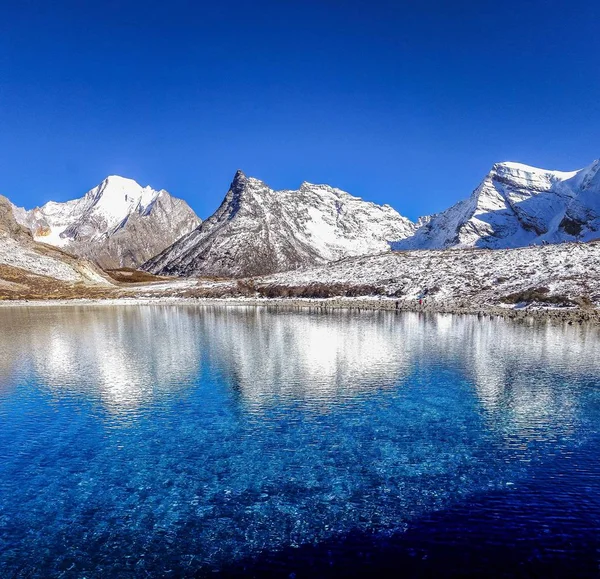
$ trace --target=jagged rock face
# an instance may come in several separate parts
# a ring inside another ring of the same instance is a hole
[[[586,241],[600,237],[600,160],[579,171],[569,172],[549,171],[515,163],[497,163],[471,196],[445,211],[423,220],[413,236],[393,245],[397,249],[431,249],[453,247],[470,247],[501,248],[525,246],[534,243],[556,243],[564,241],[582,240]]]
[[[292,269],[302,266],[319,264],[345,257],[389,251],[389,242],[404,238],[413,232],[414,224],[387,205],[379,206],[328,186],[303,183],[299,190],[274,191],[265,184],[238,171],[224,200],[218,210],[200,226],[144,265],[144,270],[165,275],[240,277],[259,275]]]
[[[30,230],[35,240],[59,247],[79,256],[89,258],[104,268],[137,267],[184,235],[193,230],[201,221],[185,201],[173,197],[165,190],[157,191],[149,187],[141,187],[135,181],[112,175],[81,198],[63,203],[50,202],[41,207],[28,211],[21,208],[14,208],[14,214],[18,222]]]
[[[0,194],[0,236],[4,237],[8,237],[15,240],[22,239],[26,239],[31,240],[31,235],[28,229],[17,222],[13,210],[13,204],[5,197]]]

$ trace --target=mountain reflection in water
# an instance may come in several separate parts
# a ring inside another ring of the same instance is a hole
[[[105,306],[101,307],[7,308],[1,312],[3,330],[0,334],[0,386],[8,384],[11,374],[34,374],[55,394],[96,396],[112,414],[132,412],[161,398],[171,396],[193,384],[204,364],[216,367],[239,393],[246,409],[255,410],[287,400],[323,408],[365,395],[379,388],[392,387],[408,377],[415,363],[426,366],[444,365],[459,369],[475,386],[480,402],[490,413],[507,407],[515,428],[543,427],[550,420],[568,422],[575,402],[568,389],[557,388],[553,378],[557,372],[565,376],[600,373],[600,359],[597,355],[598,329],[538,324],[535,330],[526,325],[445,315],[427,316],[370,311],[359,314],[338,310],[327,314],[284,311],[275,315],[266,308],[238,307]]]
[[[313,312],[249,307],[121,305],[117,306],[0,308],[0,496],[0,576],[35,575],[45,570],[65,577],[182,575],[219,569],[262,552],[324,543],[352,533],[399,534],[426,515],[469,502],[472,497],[515,488],[534,477],[555,481],[549,465],[580,450],[578,476],[598,460],[594,445],[600,424],[598,330],[592,327],[515,324],[497,320],[370,311]],[[600,513],[600,482],[580,496],[552,484],[551,496],[577,504],[583,500],[592,518]]]

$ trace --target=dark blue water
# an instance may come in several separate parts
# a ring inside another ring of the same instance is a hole
[[[177,306],[0,308],[0,577],[183,577],[207,574],[286,577],[416,575],[595,576],[600,560],[600,369],[598,329],[582,327],[527,326],[486,319],[369,312],[314,313],[260,309]]]

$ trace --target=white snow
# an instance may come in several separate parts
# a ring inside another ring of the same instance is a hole
[[[500,298],[534,288],[547,288],[548,295],[565,297],[575,300],[585,296],[595,303],[600,305],[600,243],[570,243],[503,250],[470,249],[402,251],[345,259],[319,267],[279,273],[257,279],[256,284],[263,286],[276,285],[300,287],[312,284],[366,286],[381,288],[383,294],[403,302],[416,302],[423,294],[427,303],[472,307],[500,304]]]
[[[35,240],[61,247],[66,246],[77,237],[83,234],[91,240],[99,239],[118,230],[133,212],[144,214],[163,191],[158,191],[148,187],[142,187],[134,180],[114,175],[108,177],[99,185],[86,193],[82,198],[60,203],[50,201],[43,206],[29,211],[18,208],[14,211],[17,221],[32,229]]]
[[[61,260],[54,256],[45,254],[36,249],[35,245],[28,245],[14,240],[5,236],[0,236],[0,264],[19,268],[35,274],[50,277],[61,281],[74,283],[79,282],[86,282],[107,284],[106,279],[99,274],[95,269],[84,262]]]
[[[574,177],[578,172],[577,170],[573,171],[545,170],[530,166],[522,163],[506,161],[507,162],[501,162],[496,164],[497,167],[504,167],[512,172],[514,171],[523,173],[527,177],[533,174],[554,176],[553,177],[558,180],[565,180]]]

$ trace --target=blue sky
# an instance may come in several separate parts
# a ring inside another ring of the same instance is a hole
[[[121,174],[185,198],[203,218],[218,206],[237,168],[278,188],[296,188],[303,180],[334,185],[366,199],[390,204],[410,218],[444,209],[473,190],[495,161],[510,160],[561,170],[581,168],[600,156],[600,34],[600,2],[576,0],[428,1],[229,0],[148,2],[0,0],[0,192],[27,208],[49,201],[78,197],[110,174]]]

